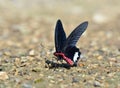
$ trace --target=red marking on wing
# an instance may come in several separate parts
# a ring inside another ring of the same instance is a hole
[[[55,51],[54,55],[57,56],[61,56],[68,64],[72,66],[74,64],[72,60],[64,55],[64,53],[60,52],[61,53],[56,53]]]

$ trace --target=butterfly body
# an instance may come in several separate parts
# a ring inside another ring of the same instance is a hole
[[[62,23],[59,19],[56,24],[55,33],[55,44],[56,52],[53,54],[59,59],[57,60],[63,59],[71,66],[76,65],[80,57],[81,53],[77,47],[76,48],[76,44],[78,40],[87,27],[88,23],[89,22],[85,22],[81,24],[77,27],[73,31],[68,37],[67,39],[66,36],[66,35],[63,28]]]

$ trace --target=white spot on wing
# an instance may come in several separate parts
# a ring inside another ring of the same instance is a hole
[[[75,52],[73,59],[74,62],[76,62],[78,57],[79,57],[78,52]]]

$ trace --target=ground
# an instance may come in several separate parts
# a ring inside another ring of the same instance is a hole
[[[7,0],[4,1],[0,0],[0,88],[92,88],[96,87],[101,88],[120,88],[120,29],[120,13],[119,9],[120,1],[118,0],[112,1],[108,0],[104,1],[94,1],[96,0],[90,1],[89,0],[83,1],[76,0],[74,1],[62,0],[54,1],[56,0],[51,0],[51,2],[47,0],[46,1],[36,0],[30,2],[30,0],[15,0],[11,1]],[[86,31],[81,37],[76,46],[79,48],[82,53],[81,58],[79,62],[77,67],[68,68],[65,61],[61,62],[57,60],[53,53],[55,52],[54,43],[54,30],[57,19],[61,19],[67,35],[69,35],[72,30],[81,23],[88,20],[89,24]]]

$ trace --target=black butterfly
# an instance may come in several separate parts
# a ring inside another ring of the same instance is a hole
[[[88,25],[88,24],[87,20],[86,22],[84,22],[77,27],[72,32],[68,37],[67,39],[66,36],[66,35],[63,28],[62,23],[59,19],[56,24],[55,31],[55,43],[56,53],[55,51],[54,55],[57,56],[58,60],[63,59],[71,66],[77,65],[77,63],[80,57],[81,53],[77,47],[76,48],[76,44],[82,34],[86,29]]]

